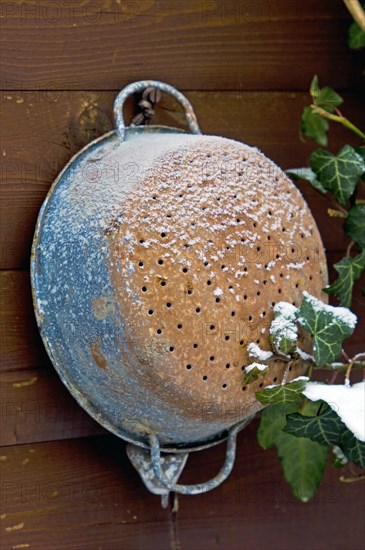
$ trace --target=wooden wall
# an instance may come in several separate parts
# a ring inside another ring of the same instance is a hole
[[[33,317],[28,270],[30,248],[37,212],[54,177],[77,150],[112,127],[112,101],[118,91],[130,81],[151,78],[167,81],[186,93],[193,104],[203,132],[229,137],[256,145],[284,168],[305,165],[314,144],[303,144],[298,137],[298,124],[303,106],[308,102],[307,88],[314,73],[319,74],[320,82],[337,88],[344,96],[346,113],[365,126],[362,75],[364,57],[347,48],[346,37],[350,19],[340,0],[266,0],[244,1],[163,0],[29,1],[14,0],[0,4],[2,37],[1,62],[1,204],[0,281],[2,296],[1,329],[1,486],[0,545],[2,549],[141,549],[176,548],[205,549],[360,550],[364,543],[362,525],[364,510],[361,483],[340,483],[338,472],[329,467],[317,497],[307,505],[295,501],[283,480],[274,451],[261,451],[255,439],[256,421],[239,435],[239,455],[231,478],[219,489],[203,496],[181,498],[177,517],[160,507],[158,498],[148,494],[126,457],[123,442],[105,432],[77,406],[57,377],[43,349]],[[327,218],[325,201],[305,185],[301,185],[322,233],[330,264],[341,258],[346,246],[340,221]],[[181,480],[196,483],[218,471],[225,451],[219,447],[193,455]],[[165,97],[159,105],[157,120],[174,125],[184,124],[179,108]],[[335,151],[352,138],[338,127],[331,133],[330,148]],[[364,328],[364,298],[357,294],[353,306]],[[360,351],[362,330],[358,329],[347,351]],[[126,116],[132,116],[133,103],[129,102]]]

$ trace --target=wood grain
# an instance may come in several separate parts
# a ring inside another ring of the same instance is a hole
[[[103,428],[93,421],[73,399],[60,380],[53,367],[38,369],[29,369],[22,371],[0,373],[0,394],[1,410],[0,433],[0,446],[67,439],[94,435],[104,433]]]
[[[134,0],[127,2],[108,0],[95,2],[62,0],[56,3],[26,2],[17,1],[2,3],[2,89],[21,90],[119,89],[129,82],[152,77],[169,82],[181,89],[209,90],[242,88],[252,90],[305,90],[313,75],[313,60],[317,71],[323,80],[338,88],[353,87],[361,71],[358,56],[347,48],[347,32],[351,19],[342,3],[333,4],[333,0],[310,0],[306,2],[279,0],[273,2],[215,1],[185,0]]]
[[[84,92],[51,93],[47,95],[30,92],[5,92],[0,103],[3,113],[0,149],[1,153],[0,218],[0,269],[28,268],[31,243],[38,212],[52,181],[70,158],[84,145],[112,128],[112,104],[115,97],[115,92]],[[298,126],[303,106],[308,104],[308,94],[287,92],[246,92],[238,91],[229,93],[215,92],[190,92],[186,94],[194,106],[203,131],[208,134],[220,135],[258,146],[267,155],[284,168],[307,165],[310,153],[316,147],[313,142],[304,144],[298,139]],[[326,200],[302,182],[299,186],[313,211],[326,247],[330,250],[343,249],[348,245],[343,235],[341,220],[329,218],[323,215],[328,206]],[[165,96],[157,108],[156,121],[162,124],[184,126],[184,117],[173,101]],[[365,127],[365,113],[362,107],[362,98],[356,94],[345,94],[346,114]],[[341,127],[333,126],[330,136],[330,149],[337,153],[345,141],[356,144],[356,140]],[[134,102],[129,101],[126,106],[126,119],[130,120]]]
[[[129,550],[170,548],[168,512],[160,508],[159,498],[148,493],[126,457],[123,442],[111,436],[102,436],[95,438],[4,447],[1,454],[1,466],[3,471],[1,528],[3,550],[11,550],[15,545],[26,544],[38,550],[48,550],[51,541],[52,549]],[[279,462],[273,450],[263,451],[256,442],[256,420],[239,434],[236,464],[230,477],[221,487],[205,495],[179,498],[178,535],[183,550],[188,548],[209,550],[216,547],[253,550],[260,548],[286,549],[290,548],[328,550],[328,541],[334,541],[334,549],[350,548],[361,549],[363,540],[362,520],[364,513],[363,488],[361,483],[344,484],[339,481],[339,472],[329,467],[315,500],[305,504],[296,501],[283,480]],[[218,472],[224,457],[224,445],[191,455],[181,480],[186,483],[203,481]],[[342,521],[350,509],[352,517],[347,521]]]

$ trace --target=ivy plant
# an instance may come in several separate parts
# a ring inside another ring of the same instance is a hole
[[[270,363],[279,359],[286,361],[287,367],[281,383],[265,387],[255,392],[256,397],[266,408],[262,411],[257,440],[263,448],[276,447],[285,478],[291,486],[294,495],[304,502],[313,497],[321,481],[330,451],[332,451],[334,465],[342,468],[349,461],[365,469],[365,417],[364,402],[365,382],[350,385],[351,369],[365,369],[365,353],[358,354],[349,360],[337,361],[343,353],[343,341],[353,334],[357,321],[356,316],[347,308],[330,306],[305,291],[300,308],[285,302],[280,302],[274,306],[274,318],[270,327],[270,339],[272,352],[264,351],[252,343],[248,348],[249,354],[256,361],[246,368],[243,383],[250,384],[270,371]],[[326,369],[334,372],[345,371],[345,384],[324,384],[311,381],[311,377],[316,369]],[[286,382],[291,363],[300,360],[308,364],[307,375]],[[311,334],[312,348],[311,355],[298,346],[300,330]]]

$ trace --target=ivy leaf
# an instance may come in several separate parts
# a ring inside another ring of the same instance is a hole
[[[266,405],[295,403],[298,404],[302,401],[303,397],[302,393],[305,389],[308,378],[306,377],[300,377],[300,379],[281,385],[270,386],[256,392],[255,393],[256,397],[262,404]]]
[[[323,194],[327,194],[327,190],[323,186],[318,180],[315,173],[311,168],[300,168],[296,169],[290,169],[285,171],[295,180],[305,180],[309,182],[313,188]]]
[[[365,47],[365,33],[364,33],[356,22],[353,22],[350,27],[349,29],[348,40],[348,44],[351,49],[360,49],[364,47]]]
[[[316,105],[324,109],[329,112],[333,112],[335,107],[337,107],[343,103],[342,97],[334,90],[330,87],[326,86],[327,87],[322,88],[319,93],[316,100]]]
[[[286,420],[286,414],[297,410],[297,405],[293,404],[289,405],[276,405],[266,408],[262,413],[260,426],[258,432],[258,441],[263,448],[268,448],[274,445],[276,446],[281,463],[285,478],[291,486],[294,495],[301,500],[305,502],[309,500],[314,494],[322,478],[327,459],[327,449],[319,444],[307,438],[298,438],[284,431]]]
[[[365,146],[360,146],[355,148],[356,153],[360,155],[363,159],[365,162]]]
[[[328,407],[319,416],[305,416],[299,413],[291,414],[287,416],[287,423],[284,429],[286,432],[299,437],[307,437],[323,445],[338,445],[343,431],[346,427],[340,419],[338,415]]]
[[[243,382],[243,384],[247,384],[256,380],[268,372],[268,366],[263,364],[257,363],[253,363],[245,367],[245,372]]]
[[[321,146],[327,146],[328,141],[327,137],[327,133],[329,128],[329,124],[327,120],[316,113],[315,113],[311,107],[306,106],[303,111],[301,122],[300,130],[301,134],[313,139]]]
[[[353,462],[358,466],[365,469],[365,443],[356,438],[353,434],[349,429],[345,429],[342,434],[341,440],[339,446],[347,458]]]
[[[343,340],[352,334],[355,328],[357,317],[346,308],[329,306],[307,293],[303,292],[304,298],[301,305],[299,313],[300,315],[298,320],[305,330],[313,335],[314,339],[314,344],[313,348],[315,361],[318,367],[323,366],[324,364],[333,362],[341,354],[342,344]]]
[[[361,204],[357,204],[349,210],[348,215],[345,221],[344,226],[345,233],[362,249],[365,248],[365,205]]]
[[[294,306],[286,302],[278,302],[273,309],[274,315],[274,319],[272,322],[269,330],[270,334],[270,341],[274,350],[279,354],[283,354],[287,356],[295,352],[298,336],[298,329],[297,322],[298,309]]]
[[[340,204],[346,204],[348,200],[354,192],[357,183],[359,178],[365,170],[365,163],[363,158],[349,145],[345,145],[336,156],[327,151],[318,149],[311,154],[311,166],[324,188],[332,192]]]
[[[342,306],[347,307],[351,307],[352,297],[352,293],[354,284],[360,277],[365,267],[365,249],[360,254],[353,258],[349,257],[345,257],[334,265],[334,267],[339,274],[339,276],[333,284],[323,289],[327,293],[336,295],[339,299]]]
[[[365,467],[365,443],[358,440],[350,430],[345,425],[337,414],[332,409],[328,408],[318,416],[306,416],[296,413],[287,415],[287,422],[284,431],[298,437],[306,437],[324,446],[333,445],[338,446],[344,454],[346,458],[350,460],[361,467]]]
[[[310,87],[310,93],[313,99],[316,100],[320,92],[318,77],[319,76],[315,75],[312,80]]]

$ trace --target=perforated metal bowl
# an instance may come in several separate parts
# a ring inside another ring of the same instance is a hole
[[[281,361],[271,362],[268,374],[258,381],[242,387],[243,370],[250,361],[246,346],[252,341],[269,350],[269,330],[273,305],[282,300],[299,305],[303,288],[319,298],[327,277],[324,251],[316,225],[302,196],[283,172],[257,149],[221,137],[201,135],[192,109],[186,98],[167,84],[147,80],[126,87],[115,101],[117,129],[90,144],[71,160],[54,183],[40,212],[32,252],[32,279],[36,315],[46,348],[63,382],[85,410],[110,431],[137,446],[152,450],[154,474],[164,488],[197,493],[219,484],[233,466],[235,433],[262,407],[255,399],[257,388],[296,377],[304,372],[300,359],[289,367]],[[183,453],[221,442],[229,435],[227,463],[215,481],[192,488],[177,486],[162,471],[159,456],[160,450]],[[184,106],[191,132],[158,126],[124,128],[122,106],[127,95],[150,86],[169,92]],[[301,346],[305,351],[309,343],[301,336]]]

